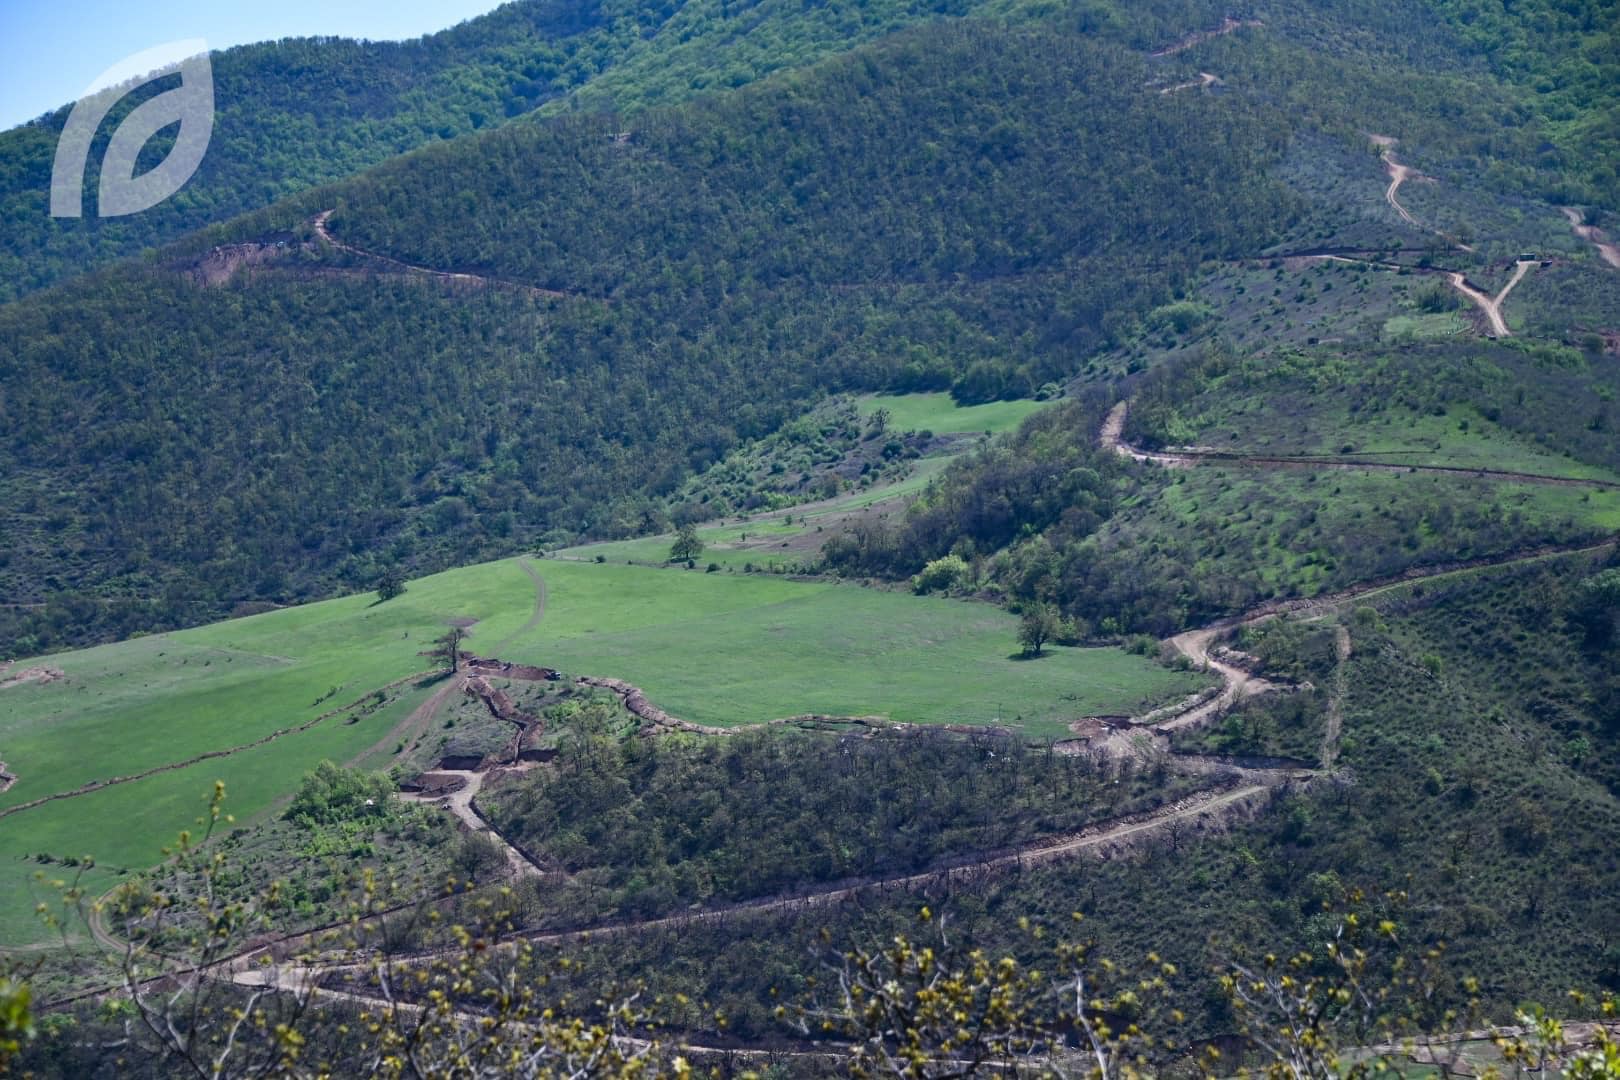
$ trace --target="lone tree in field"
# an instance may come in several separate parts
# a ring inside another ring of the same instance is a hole
[[[465,630],[459,626],[452,626],[448,632],[436,640],[436,649],[430,654],[435,658],[446,660],[452,673],[459,671],[460,646],[465,636]]]
[[[1040,656],[1045,643],[1057,634],[1059,627],[1059,620],[1057,614],[1047,603],[1037,603],[1029,607],[1022,616],[1018,637],[1026,656]]]
[[[689,562],[695,560],[703,551],[705,546],[702,540],[698,537],[695,525],[690,523],[680,526],[670,552],[670,562]]]
[[[376,590],[379,602],[385,602],[402,594],[405,590],[404,580],[397,567],[391,567],[385,569],[379,578]]]

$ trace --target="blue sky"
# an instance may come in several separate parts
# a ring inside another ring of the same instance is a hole
[[[235,0],[0,0],[0,131],[74,101],[97,76],[129,55],[180,40],[204,38],[212,49],[290,36],[333,35],[379,40],[407,39],[445,28],[499,6],[499,0],[278,0],[244,3]]]

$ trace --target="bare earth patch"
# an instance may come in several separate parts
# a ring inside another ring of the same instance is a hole
[[[0,682],[0,691],[28,683],[46,684],[60,680],[65,677],[61,670],[47,667],[27,668],[15,675],[11,676]]]

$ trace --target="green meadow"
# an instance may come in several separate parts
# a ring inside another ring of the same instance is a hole
[[[937,434],[972,433],[997,433],[1015,428],[1022,420],[1048,403],[1031,400],[998,401],[967,407],[958,406],[949,394],[941,392],[897,395],[871,395],[860,398],[856,404],[863,416],[870,416],[881,408],[889,412],[888,428],[895,431],[931,431]]]
[[[60,669],[62,680],[0,690],[0,754],[20,780],[0,798],[0,809],[100,780],[142,772],[292,728],[434,665],[423,653],[451,622],[473,620],[465,647],[474,652],[633,681],[669,712],[705,724],[735,725],[807,712],[883,715],[910,722],[1014,723],[1034,737],[1062,735],[1067,720],[1088,713],[1129,713],[1195,689],[1199,679],[1119,650],[1053,648],[1040,660],[1014,660],[1016,619],[992,606],[773,576],[547,560],[527,563],[544,579],[544,594],[519,560],[506,560],[414,580],[403,595],[382,605],[366,594],[20,663]],[[92,854],[99,864],[84,882],[92,892],[108,888],[120,872],[151,864],[161,844],[195,821],[215,780],[226,782],[231,812],[244,820],[272,808],[321,759],[385,764],[398,745],[401,725],[434,688],[407,680],[383,707],[366,714],[341,714],[248,750],[23,810],[0,821],[0,944],[25,946],[48,938],[31,911],[50,895],[33,877],[66,878],[78,871],[65,860]]]

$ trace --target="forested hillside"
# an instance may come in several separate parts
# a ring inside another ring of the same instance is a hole
[[[140,254],[202,226],[240,214],[320,182],[340,178],[419,145],[507,121],[583,81],[611,55],[607,18],[599,8],[530,0],[435,35],[407,43],[359,42],[334,38],[293,39],[230,49],[213,55],[216,116],[212,142],[199,172],[175,197],[137,216],[101,219],[90,196],[82,219],[55,219],[49,216],[50,175],[58,136],[68,116],[68,107],[0,135],[0,302],[114,260]],[[132,94],[104,124],[90,154],[86,190],[94,193],[101,159],[116,124],[143,100],[168,86],[166,80]],[[168,145],[161,137],[142,156],[148,168]]]
[[[137,216],[113,219],[96,218],[92,197],[82,220],[52,219],[48,213],[50,170],[67,107],[0,136],[0,303],[114,260],[140,255],[201,227],[228,219],[320,183],[338,180],[411,149],[510,122],[547,103],[575,109],[571,95],[614,71],[613,85],[593,93],[588,108],[621,99],[633,105],[679,101],[705,89],[738,86],[777,69],[812,61],[919,20],[964,12],[974,6],[967,0],[893,0],[842,11],[832,6],[677,4],[654,0],[575,4],[546,0],[519,0],[450,30],[405,43],[361,42],[335,38],[292,39],[225,50],[213,57],[217,122],[202,168],[177,196]],[[102,155],[119,119],[168,83],[135,92],[114,111],[92,148],[86,190],[94,193]],[[161,134],[143,154],[143,169],[160,161],[170,138]]]
[[[1264,171],[1283,149],[1265,105],[1233,96],[1173,101],[1143,91],[1144,58],[1063,30],[942,26],[917,30],[817,70],[642,119],[623,143],[592,118],[516,127],[436,151],[257,216],[210,240],[313,236],[312,216],[336,205],[335,236],[449,269],[492,272],[563,294],[408,277],[317,242],[208,288],[190,273],[207,240],[148,267],[117,269],[2,309],[7,594],[45,609],[8,608],[15,652],[221,614],[244,602],[282,602],[368,583],[384,564],[423,568],[573,536],[624,534],[642,520],[640,499],[668,492],[742,439],[766,434],[829,389],[953,388],[964,401],[1026,395],[1116,339],[1138,312],[1167,301],[1200,260],[1239,254],[1288,220],[1295,202]]]
[[[1396,1043],[1398,1034],[1451,1032],[1468,1074],[1550,1060],[1458,1029],[1548,1014],[1543,1029],[1595,1041],[1620,974],[1620,290],[1616,6],[1611,0],[1322,0],[1231,9],[1219,0],[610,1],[572,8],[531,1],[407,46],[302,41],[227,53],[219,73],[254,101],[222,119],[213,171],[144,223],[46,230],[31,214],[50,125],[0,137],[6,259],[30,268],[0,299],[0,806],[12,892],[0,932],[0,1073],[15,1033],[23,1066],[43,1075],[146,1074],[222,1052],[242,1074],[385,1073],[456,1059],[469,1075],[615,1074],[850,1074],[859,1056],[890,1054],[915,1076],[1071,1065],[1090,1076],[1437,1074],[1436,1047]],[[39,950],[38,909],[125,975],[111,1001],[82,955]],[[164,1003],[203,1021],[127,1022],[159,965]],[[1102,1024],[1130,1044],[1117,1058],[1062,1060]],[[1606,1042],[1572,1076],[1620,1076],[1619,1022]],[[180,826],[210,815],[150,872],[163,816]],[[1053,1004],[1056,1011],[988,1048],[983,1032]],[[62,1013],[24,1030],[30,986]],[[890,1006],[935,1013],[937,1046]],[[875,970],[862,999],[826,1000]]]
[[[142,254],[184,234],[321,183],[337,180],[411,149],[499,125],[530,114],[641,112],[816,62],[919,21],[973,15],[1021,20],[1051,16],[1048,7],[1015,0],[880,0],[854,5],[765,2],[740,7],[711,0],[673,4],[651,0],[566,5],[547,0],[521,0],[453,29],[407,43],[357,42],[332,38],[295,39],[231,49],[213,57],[218,121],[204,166],[179,195],[134,218],[57,220],[46,213],[54,144],[68,108],[0,135],[0,303],[107,262]],[[1613,4],[1519,6],[1512,10],[1448,0],[1391,7],[1338,0],[1307,7],[1255,8],[1241,13],[1276,38],[1306,51],[1237,59],[1217,41],[1204,48],[1230,77],[1234,61],[1275,84],[1273,91],[1307,110],[1368,115],[1396,100],[1446,121],[1432,126],[1440,152],[1460,137],[1476,161],[1501,169],[1522,185],[1615,212],[1618,169],[1614,104],[1605,91],[1616,78],[1613,45],[1619,17]],[[1147,53],[1233,13],[1205,0],[1130,5],[1090,0],[1069,7],[1065,20],[1079,32]],[[89,191],[115,122],[152,92],[148,88],[115,110],[90,155]],[[144,158],[154,164],[168,145],[160,135]],[[1460,123],[1456,109],[1465,105],[1475,115]]]
[[[219,80],[271,78],[249,112],[220,120],[225,149],[174,203],[132,223],[48,223],[58,238],[137,228],[139,245],[420,142],[497,121],[588,83],[575,113],[450,140],[190,239],[141,265],[88,278],[4,309],[6,512],[6,637],[23,653],[367,585],[389,565],[422,570],[534,544],[630,533],[667,513],[683,480],[838,390],[949,390],[963,403],[1032,395],[1121,350],[1134,370],[1168,325],[1183,337],[1234,332],[1245,296],[1188,299],[1210,266],[1328,242],[1418,246],[1473,271],[1518,234],[1442,256],[1434,232],[1381,221],[1354,194],[1380,167],[1354,151],[1373,128],[1399,133],[1401,153],[1468,183],[1460,213],[1504,196],[1603,199],[1586,179],[1602,159],[1573,156],[1451,18],[1419,6],[1365,11],[1346,0],[1249,18],[1228,34],[1198,37],[1223,16],[1205,4],[1089,5],[1000,24],[970,19],[905,32],[816,66],[676,107],[649,106],[785,68],[936,11],[913,6],[737,12],[694,6],[621,18],[522,3],[422,42],[394,47],[304,41],[222,56]],[[1140,596],[1103,556],[1070,611],[1089,625],[1156,630],[1275,591],[1280,582],[1235,569],[1179,586],[1190,551],[1178,545]],[[1486,552],[1528,538],[1585,535],[1574,514],[1542,511],[1517,524],[1459,492],[1449,513]],[[1281,588],[1319,585],[1445,557],[1445,551],[1372,554],[1325,537]],[[909,554],[833,550],[837,568],[909,575],[965,537],[986,554],[1014,536],[1005,524],[933,533]],[[360,113],[331,113],[332,157],[310,159],[289,116],[335,100]],[[1057,504],[1037,522],[1011,513],[1012,531],[1086,519],[1086,538],[1106,516]],[[1185,92],[1184,41],[1219,75],[1214,91]],[[69,265],[28,252],[29,226],[7,237],[42,282]],[[1513,56],[1524,71],[1572,39],[1539,34]],[[1139,527],[1182,529],[1187,508],[1241,492],[1195,495],[1176,516]],[[1128,551],[1140,509],[1106,530]],[[265,151],[312,171],[282,182]],[[388,261],[473,276],[457,285]],[[22,176],[28,154],[0,154]]]

